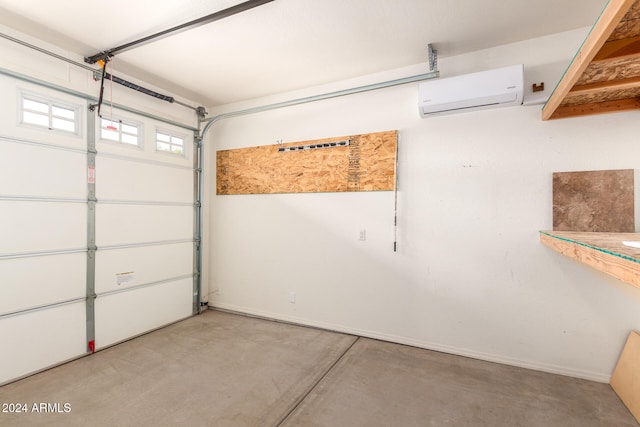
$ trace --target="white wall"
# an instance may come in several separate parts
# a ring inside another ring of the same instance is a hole
[[[556,171],[635,168],[640,157],[640,117],[638,111],[542,123],[539,105],[484,111],[425,119],[417,115],[417,83],[225,120],[213,125],[207,139],[207,281],[212,306],[364,335],[433,349],[607,382],[630,329],[640,329],[640,291],[558,254],[539,244],[538,230],[552,228],[551,175]],[[215,196],[215,150],[297,141],[398,129],[399,138],[398,251],[394,253],[394,192]],[[543,81],[553,87],[580,44],[585,33],[584,29],[438,61],[443,76],[524,62],[526,83]],[[231,110],[427,71],[423,65],[226,107]],[[366,229],[367,241],[358,241],[360,229]],[[289,303],[290,292],[296,292],[296,303]]]

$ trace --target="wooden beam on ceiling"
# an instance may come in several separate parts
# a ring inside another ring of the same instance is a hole
[[[592,62],[601,62],[610,61],[622,58],[629,58],[633,57],[636,58],[640,57],[640,36],[633,37],[606,42],[593,59]]]
[[[631,98],[629,99],[617,100],[594,103],[562,106],[557,108],[552,118],[557,119],[575,117],[587,115],[602,114],[607,113],[636,110],[640,109],[640,98]]]
[[[567,95],[567,98],[598,93],[605,91],[624,90],[636,88],[640,87],[640,77],[636,77],[632,78],[607,81],[583,85],[577,86],[579,85],[574,86]]]
[[[542,119],[560,118],[554,114],[580,77],[613,32],[618,24],[636,2],[636,0],[609,0],[607,5],[594,25],[590,33],[577,53],[569,67],[542,110]]]

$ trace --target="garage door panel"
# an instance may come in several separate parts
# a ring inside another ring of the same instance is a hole
[[[0,322],[0,337],[2,337],[2,363],[0,363],[0,384],[82,355],[86,349],[86,311],[84,301],[52,308],[4,318]]]
[[[96,337],[96,348],[100,349],[104,347],[182,319],[189,317],[192,313],[192,279],[183,279],[176,281],[98,297],[95,301]]]
[[[193,310],[194,194],[193,152],[185,138],[185,157],[156,151],[155,130],[163,129],[187,136],[190,132],[145,114],[135,114],[133,110],[120,112],[125,118],[140,125],[139,147],[101,140],[100,120],[87,110],[88,100],[76,97],[65,89],[55,90],[55,85],[40,85],[22,78],[0,76],[0,109],[0,335],[4,351],[0,351],[0,384],[86,354],[88,340],[95,339],[100,348],[190,316]],[[66,110],[67,122],[57,121],[57,129],[49,130],[54,116]],[[132,273],[129,280],[118,280],[119,273]],[[89,177],[87,166],[95,161],[95,168]],[[94,291],[98,294],[95,300],[86,296]]]
[[[103,157],[97,157],[96,166],[100,174],[96,184],[96,193],[99,199],[105,199],[147,201],[163,201],[187,203],[193,203],[193,173],[190,169],[186,169],[126,160],[117,158]]]
[[[12,124],[14,127],[6,128],[1,128],[0,132],[0,136],[4,137],[21,139],[58,147],[82,150],[86,150],[86,138],[79,136],[71,136],[44,129],[41,129],[33,127],[21,127],[15,128],[15,120]]]
[[[103,293],[126,288],[192,274],[193,268],[193,243],[188,242],[176,244],[128,248],[100,251],[96,252],[96,293]],[[132,273],[123,281],[123,273]]]
[[[87,170],[85,154],[76,152],[45,148],[34,145],[10,142],[0,137],[0,195],[25,196],[55,198],[86,198],[87,190],[86,178]]]
[[[98,204],[96,208],[96,240],[98,248],[105,246],[188,239],[193,239],[193,208],[189,206],[126,205],[111,204]]]
[[[0,260],[0,276],[2,280],[0,288],[0,314],[8,313],[84,297],[86,293],[86,253],[81,253]]]
[[[87,241],[86,232],[87,205],[79,203],[67,203],[12,201],[0,201],[0,250],[0,254],[54,250],[86,247]]]

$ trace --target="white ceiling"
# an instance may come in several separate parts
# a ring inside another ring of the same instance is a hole
[[[120,71],[163,88],[187,99],[209,107],[421,63],[427,61],[427,43],[434,43],[440,58],[545,35],[593,25],[607,0],[276,0],[251,10],[115,55],[115,75]],[[243,2],[236,0],[0,0],[0,23],[86,57]]]

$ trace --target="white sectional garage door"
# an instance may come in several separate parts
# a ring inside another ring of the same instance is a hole
[[[2,343],[0,370],[0,384],[118,342],[191,315],[198,308],[194,303],[194,215],[193,132],[176,125],[122,111],[113,111],[114,120],[107,125],[90,110],[85,99],[8,76],[0,75],[0,137],[0,336]]]

